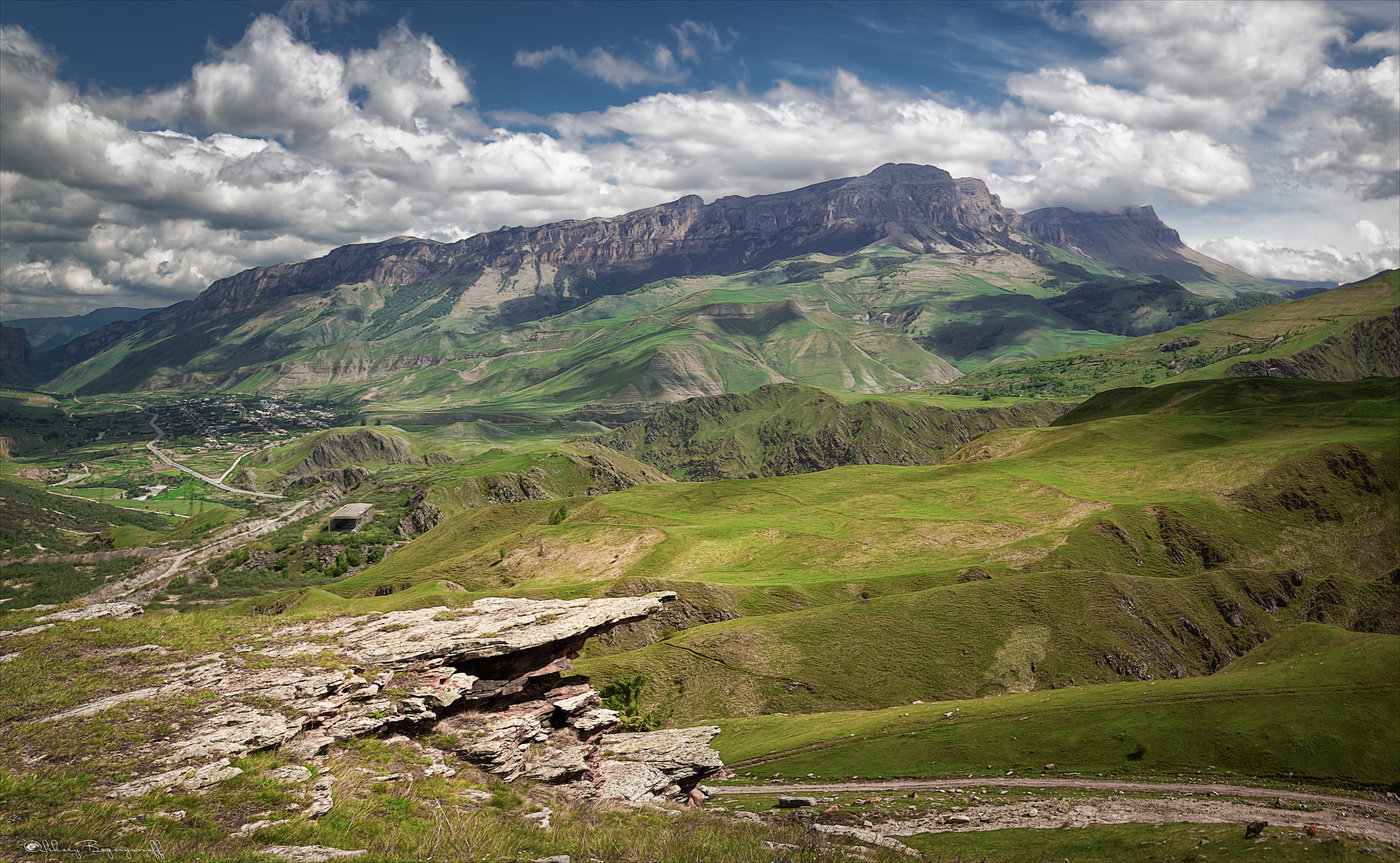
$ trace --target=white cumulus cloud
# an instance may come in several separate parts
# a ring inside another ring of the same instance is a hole
[[[496,227],[620,213],[684,196],[759,195],[865,172],[887,161],[935,164],[959,176],[982,177],[1011,206],[1108,210],[1155,201],[1195,208],[1300,186],[1331,215],[1359,202],[1371,228],[1308,243],[1280,234],[1267,241],[1220,235],[1201,247],[1258,274],[1330,271],[1343,280],[1371,273],[1390,255],[1400,220],[1384,215],[1384,202],[1400,193],[1400,79],[1390,30],[1374,30],[1346,44],[1343,11],[1319,4],[1189,3],[1089,3],[1074,18],[1108,49],[1098,61],[1056,64],[1007,78],[1004,104],[980,105],[868,82],[837,67],[823,84],[804,86],[780,80],[763,92],[725,88],[660,90],[600,110],[510,122],[508,111],[481,118],[467,64],[406,23],[387,29],[372,47],[338,52],[315,46],[302,35],[308,18],[341,13],[312,3],[256,18],[233,46],[216,48],[177,85],[142,93],[85,92],[65,79],[54,52],[15,26],[0,27],[0,310],[7,317],[116,304],[149,305],[190,297],[212,281],[248,267],[320,254],[338,245],[408,234],[451,240]],[[517,65],[539,68],[559,61],[620,87],[682,83],[708,58],[734,49],[738,36],[686,20],[668,29],[667,44],[640,43],[636,50],[551,48],[518,53]],[[1328,60],[1346,51],[1351,66]]]
[[[1261,277],[1303,281],[1316,281],[1344,283],[1361,280],[1382,271],[1400,267],[1400,235],[1385,231],[1369,220],[1359,220],[1352,229],[1360,247],[1358,251],[1344,251],[1332,245],[1302,248],[1287,244],[1229,236],[1213,238],[1197,246],[1199,251]]]

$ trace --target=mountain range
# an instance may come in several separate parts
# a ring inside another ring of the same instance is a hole
[[[1085,214],[1057,208],[1022,214],[1003,206],[980,179],[957,179],[937,167],[887,164],[865,176],[834,180],[775,195],[723,198],[707,204],[695,196],[622,215],[492,231],[450,243],[407,237],[341,247],[318,259],[255,268],[215,282],[195,299],[128,321],[117,321],[35,354],[27,369],[18,353],[6,368],[53,391],[83,394],[193,387],[249,392],[313,391],[329,399],[402,410],[472,407],[488,412],[616,409],[792,382],[867,393],[942,384],[981,367],[1109,343],[1117,337],[1161,330],[1290,296],[1297,288],[1259,280],[1187,248],[1148,206],[1113,214]]]

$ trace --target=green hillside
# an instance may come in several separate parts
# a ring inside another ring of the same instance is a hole
[[[1400,683],[1393,672],[1400,664],[1400,637],[1349,632],[1308,622],[1288,630],[1210,677],[1087,686],[985,699],[908,704],[879,711],[760,717],[727,721],[716,743],[727,763],[737,765],[741,773],[813,776],[812,782],[854,776],[870,778],[1030,775],[1049,773],[1128,774],[1180,773],[1284,777],[1388,787],[1400,784],[1400,733],[1392,719],[1400,713]]]
[[[1300,395],[1300,382],[1243,380],[1211,384],[1209,412],[1161,413],[1127,404],[1114,415],[1058,427],[998,431],[981,437],[934,467],[858,466],[788,477],[641,486],[575,502],[530,502],[463,512],[378,564],[330,589],[351,597],[447,578],[476,596],[503,592],[565,596],[670,588],[681,591],[682,606],[670,622],[627,630],[593,646],[579,667],[603,680],[645,673],[651,699],[678,724],[725,715],[883,707],[919,699],[967,697],[1077,683],[1206,675],[1259,643],[1309,619],[1378,632],[1400,632],[1399,558],[1391,538],[1400,525],[1396,380],[1309,385],[1317,396]]]
[[[299,295],[210,320],[182,321],[178,316],[131,335],[103,352],[58,374],[48,387],[85,395],[145,388],[239,392],[297,391],[386,414],[472,408],[486,416],[528,415],[547,418],[601,403],[615,412],[696,396],[749,391],[767,383],[791,382],[834,390],[873,393],[946,383],[967,372],[1068,351],[1104,349],[1128,333],[1151,331],[1227,313],[1255,302],[1245,297],[1227,301],[1197,296],[1172,283],[1133,285],[1132,275],[1070,265],[1066,260],[1045,267],[1009,254],[916,255],[894,246],[877,245],[845,258],[816,255],[738,274],[671,278],[526,324],[510,325],[490,315],[484,301],[502,295],[505,275],[486,271],[466,281],[392,288],[366,283]]]
[[[953,410],[931,405],[913,405],[886,398],[867,398],[848,404],[830,392],[787,384],[771,384],[743,394],[697,398],[663,407],[599,440],[606,445],[663,469],[675,478],[696,481],[808,473],[842,465],[862,464],[929,465],[976,437],[997,428],[1042,426],[1069,408],[1066,404],[1042,401]]]
[[[164,532],[170,525],[170,520],[153,512],[143,512],[53,493],[15,482],[0,480],[0,554],[16,557],[37,555],[46,551],[53,554],[103,550],[103,546],[89,545],[94,535],[115,528],[126,527],[148,532]],[[42,546],[42,550],[34,546],[36,540]]]
[[[952,391],[1073,397],[1121,387],[1143,386],[1179,378],[1188,380],[1277,374],[1326,380],[1357,380],[1369,376],[1394,376],[1400,373],[1400,338],[1395,309],[1400,308],[1400,271],[1391,271],[1366,281],[1285,303],[1267,305],[1215,319],[1125,341],[1110,346],[1048,356],[1029,362],[1010,363],[973,372],[956,382]]]

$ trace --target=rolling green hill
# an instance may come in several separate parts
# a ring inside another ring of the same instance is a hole
[[[726,722],[716,744],[727,762],[768,774],[829,778],[988,776],[987,764],[995,765],[993,776],[1039,774],[1052,762],[1057,772],[1125,774],[1180,773],[1290,777],[1388,787],[1400,782],[1400,737],[1392,718],[1400,713],[1400,684],[1393,672],[1400,663],[1400,637],[1347,632],[1331,626],[1307,623],[1291,628],[1210,677],[1087,686],[983,699],[904,705],[879,711],[760,717]]]
[[[971,439],[997,428],[1043,426],[1070,406],[1051,402],[1027,402],[1008,406],[950,410],[935,406],[913,406],[882,398],[871,398],[848,404],[827,391],[787,384],[772,384],[746,393],[692,399],[662,408],[599,439],[603,444],[659,467],[678,479],[697,481],[806,473],[852,464],[930,465]]]
[[[1273,304],[1107,346],[1049,356],[1029,362],[1009,363],[972,372],[955,383],[954,391],[1034,394],[1051,393],[1062,398],[1117,388],[1147,385],[1171,379],[1204,379],[1260,376],[1305,377],[1323,380],[1357,380],[1369,376],[1394,376],[1400,373],[1400,337],[1396,311],[1400,306],[1400,271],[1389,271],[1366,281],[1285,303]]]
[[[1000,430],[979,438],[933,467],[856,466],[788,477],[641,486],[565,505],[542,501],[467,511],[331,591],[353,597],[447,578],[476,595],[506,592],[566,596],[663,588],[680,590],[683,604],[672,629],[626,630],[595,646],[580,667],[604,680],[641,673],[651,680],[649,697],[677,723],[726,715],[884,707],[917,699],[968,697],[1056,685],[1207,674],[1265,640],[1309,619],[1378,632],[1400,632],[1399,559],[1392,538],[1400,524],[1396,380],[1312,384],[1282,380],[1235,380],[1148,390],[1150,401],[1130,390],[1114,410],[1086,404],[1086,420],[1051,428]],[[1158,410],[1175,399],[1179,412]]]

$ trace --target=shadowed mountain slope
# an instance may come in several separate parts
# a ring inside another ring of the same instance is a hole
[[[955,383],[959,392],[1085,395],[1120,387],[1140,386],[1180,377],[1184,380],[1267,376],[1339,381],[1400,375],[1400,271],[1389,271],[1367,280],[1289,302],[1268,305],[1109,345],[975,370]]]
[[[844,465],[867,464],[908,465],[932,464],[977,436],[997,428],[1042,426],[1071,406],[1059,403],[1038,401],[1009,406],[954,410],[924,405],[906,405],[887,400],[862,400],[851,405],[821,389],[774,383],[746,393],[696,398],[667,406],[600,439],[605,445],[657,466],[678,479],[705,480],[801,474]]]
[[[1263,290],[1276,293],[1288,293],[1273,283],[1266,283],[1230,266],[1191,249],[1182,243],[1178,232],[1162,223],[1151,206],[1125,208],[1124,213],[1082,213],[1062,208],[1049,208],[1033,211],[1017,218],[1016,227],[1037,240],[1128,270],[1175,281],[1188,286],[1195,292],[1212,296],[1231,296],[1242,290],[1246,292]]]

